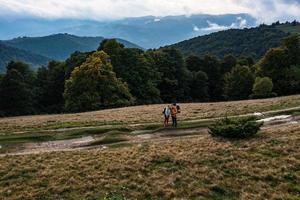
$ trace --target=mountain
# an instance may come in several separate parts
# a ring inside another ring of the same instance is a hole
[[[49,58],[39,55],[23,50],[22,50],[9,46],[6,45],[1,42],[0,43],[0,73],[1,73],[5,72],[5,68],[8,62],[12,61],[13,60],[23,61],[34,66],[47,64],[47,63],[49,60]]]
[[[254,28],[236,29],[232,29],[218,32],[203,36],[198,37],[188,40],[180,42],[170,46],[174,47],[182,51],[185,55],[189,55],[194,54],[194,55],[203,56],[207,54],[217,55],[220,58],[228,54],[231,54],[237,56],[251,56],[256,59],[258,59],[264,55],[268,49],[280,46],[283,39],[292,33],[300,33],[300,25],[293,26],[290,22],[287,24],[281,24],[277,25],[275,24],[268,26],[264,25]]]
[[[81,37],[73,35],[67,34],[57,34],[48,36],[40,37],[22,37],[10,40],[4,41],[6,45],[10,46],[44,56],[56,60],[64,60],[69,57],[70,54],[76,51],[80,51],[85,52],[92,51],[97,49],[100,43],[104,38],[102,37]],[[121,39],[117,39],[120,43],[124,44],[127,48],[140,48],[140,47],[130,42]]]
[[[12,19],[0,18],[0,39],[7,39],[24,36],[37,37],[43,35],[47,35],[61,33],[67,33],[80,36],[98,36],[100,35],[106,38],[121,38],[134,43],[145,48],[157,48],[164,45],[173,44],[177,42],[213,32],[233,28],[243,28],[256,26],[256,19],[246,14],[235,14],[213,15],[199,14],[197,15],[184,16],[186,15],[159,17],[151,16],[128,18],[117,20],[98,21],[74,19],[61,19],[49,20],[41,18],[32,18]]]

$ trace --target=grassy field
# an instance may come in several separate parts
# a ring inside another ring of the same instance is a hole
[[[0,156],[0,199],[128,199],[257,199],[299,199],[300,193],[300,124],[282,124],[264,128],[257,136],[246,140],[229,140],[217,138],[213,138],[207,133],[191,137],[183,137],[161,140],[151,140],[138,143],[130,143],[112,144],[108,149],[96,148],[63,152],[53,152],[24,155]],[[0,144],[7,144],[18,141],[21,143],[74,138],[89,135],[104,135],[103,139],[96,141],[95,145],[112,143],[125,140],[124,134],[133,134],[140,127],[150,130],[159,128],[161,121],[161,111],[164,105],[151,105],[108,110],[76,114],[33,116],[0,119]],[[237,115],[265,111],[292,108],[300,105],[300,95],[270,99],[217,103],[206,103],[182,104],[182,112],[179,117],[182,128],[204,126],[211,118],[229,115]],[[65,128],[76,128],[70,130]],[[54,131],[49,129],[59,129]]]
[[[104,150],[97,149],[71,152],[55,152],[36,155],[8,156],[0,158],[0,192],[2,199],[126,199],[170,199],[174,198],[195,199],[299,199],[300,191],[300,125],[286,125],[263,131],[254,138],[247,140],[228,140],[212,138],[207,134],[191,139],[184,139],[159,142],[150,142],[122,147],[118,146]]]
[[[59,129],[79,127],[88,127],[95,126],[100,127],[111,126],[115,127],[119,125],[123,126],[133,124],[143,124],[152,123],[161,124],[163,119],[161,112],[166,105],[157,104],[159,105],[139,106],[98,111],[94,112],[90,112],[73,114],[51,115],[44,115],[20,117],[4,118],[0,118],[0,135],[2,135],[15,133],[20,134],[26,131],[32,131],[30,132],[52,129]],[[259,112],[300,106],[300,95],[296,95],[294,96],[283,97],[268,99],[229,102],[207,103],[196,103],[180,104],[182,108],[182,113],[178,116],[180,121],[186,121],[219,117],[234,115],[238,115],[256,112]]]

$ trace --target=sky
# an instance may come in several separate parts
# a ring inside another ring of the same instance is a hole
[[[98,20],[117,19],[127,17],[135,17],[152,15],[155,16],[180,15],[205,14],[217,14],[240,13],[246,13],[250,14],[254,17],[261,23],[271,23],[278,20],[283,21],[291,21],[295,19],[300,20],[300,0],[0,0],[0,15],[8,17],[33,17],[54,19],[67,18],[74,18]]]

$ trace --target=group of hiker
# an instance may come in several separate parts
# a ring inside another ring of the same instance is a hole
[[[166,127],[169,123],[170,115],[172,119],[172,125],[173,127],[177,127],[177,114],[181,112],[180,106],[178,104],[174,103],[171,105],[169,105],[163,109],[163,112],[162,112],[164,116],[164,127]]]

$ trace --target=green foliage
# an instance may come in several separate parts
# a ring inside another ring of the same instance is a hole
[[[203,59],[200,58],[200,57],[193,55],[188,56],[185,60],[185,61],[187,69],[193,72],[197,72],[204,69],[202,68],[204,67],[202,67],[204,63],[203,64]]]
[[[87,58],[90,53],[85,53],[77,51],[73,53],[72,53],[69,58],[65,61],[65,79],[69,79],[72,72],[75,68],[76,67],[81,65]]]
[[[205,72],[199,71],[197,72],[193,72],[192,80],[190,88],[191,88],[191,94],[190,92],[191,98],[195,101],[206,101],[209,99],[208,88],[208,78]]]
[[[254,93],[249,97],[254,98],[264,98],[273,97],[277,95],[274,93],[272,93],[273,88],[273,84],[272,80],[268,77],[262,77],[264,78],[258,77],[255,80],[252,91]]]
[[[33,85],[35,77],[33,73],[30,69],[29,66],[21,62],[10,62],[7,67],[7,72],[2,79],[0,83],[0,109],[1,115],[8,116],[24,115],[29,114],[34,114],[34,102]]]
[[[39,108],[39,112],[48,113],[58,113],[63,111],[64,103],[63,95],[64,91],[65,77],[64,62],[50,61],[47,68],[43,67],[38,69],[37,74],[37,79],[35,84],[36,86],[36,93],[37,107]]]
[[[222,74],[224,74],[231,71],[233,67],[235,67],[236,66],[238,61],[237,61],[236,57],[235,57],[232,55],[226,55],[223,59],[221,63],[221,70]]]
[[[189,86],[190,75],[187,69],[181,52],[176,49],[172,48],[166,48],[168,49],[157,50],[148,52],[154,60],[154,64],[161,75],[161,80],[158,86],[161,93],[161,98],[164,102],[168,102],[185,101],[190,99],[189,96],[190,89]]]
[[[278,48],[270,49],[266,54],[259,62],[256,67],[257,69],[257,74],[260,76],[266,76],[271,78],[273,82],[274,86],[274,91],[279,95],[286,95],[298,93],[299,91],[297,87],[295,89],[295,81],[297,84],[300,80],[298,76],[293,73],[299,73],[297,68],[300,64],[300,40],[298,36],[292,36],[285,39],[283,43],[282,47]]]
[[[97,51],[88,57],[86,61],[79,67],[76,67],[72,73],[70,79],[67,80],[65,86],[65,91],[64,95],[65,99],[65,109],[72,112],[94,110],[102,108],[115,107],[120,106],[124,106],[129,105],[133,103],[133,99],[126,84],[124,84],[121,80],[117,78],[114,72],[108,56],[105,52],[101,51]]]
[[[222,82],[221,65],[220,61],[215,57],[210,55],[206,55],[203,60],[203,68],[202,66],[203,72],[205,72],[207,75],[209,80],[208,81],[209,95],[211,100],[221,100],[222,98]]]
[[[128,85],[131,92],[136,99],[136,104],[146,104],[157,103],[161,102],[160,96],[160,92],[157,87],[160,79],[160,74],[154,66],[154,62],[150,56],[142,50],[133,48],[129,49],[120,44],[116,40],[112,39],[110,40],[104,40],[100,45],[99,50],[105,51],[110,57],[116,73],[118,77],[122,78]]]
[[[216,137],[233,138],[247,138],[252,136],[256,134],[260,129],[260,128],[263,124],[264,123],[259,123],[255,121],[255,118],[251,117],[252,118],[233,119],[225,118],[221,120],[220,120],[213,125],[209,127],[209,132],[212,136]]]
[[[235,66],[231,71],[231,72],[226,74],[224,78],[225,82],[224,89],[224,94],[226,99],[232,100],[247,99],[250,95],[252,92],[252,88],[254,81],[254,75],[249,68],[250,67],[244,66]]]
[[[191,55],[204,56],[209,53],[218,57],[218,58],[222,58],[227,55],[231,54],[238,57],[243,56],[250,56],[256,59],[260,58],[271,48],[278,47],[283,39],[289,35],[281,30],[275,27],[267,26],[261,26],[261,27],[246,29],[232,29],[218,32],[203,36],[201,36],[188,40],[172,45],[171,46],[179,49],[185,55]]]

